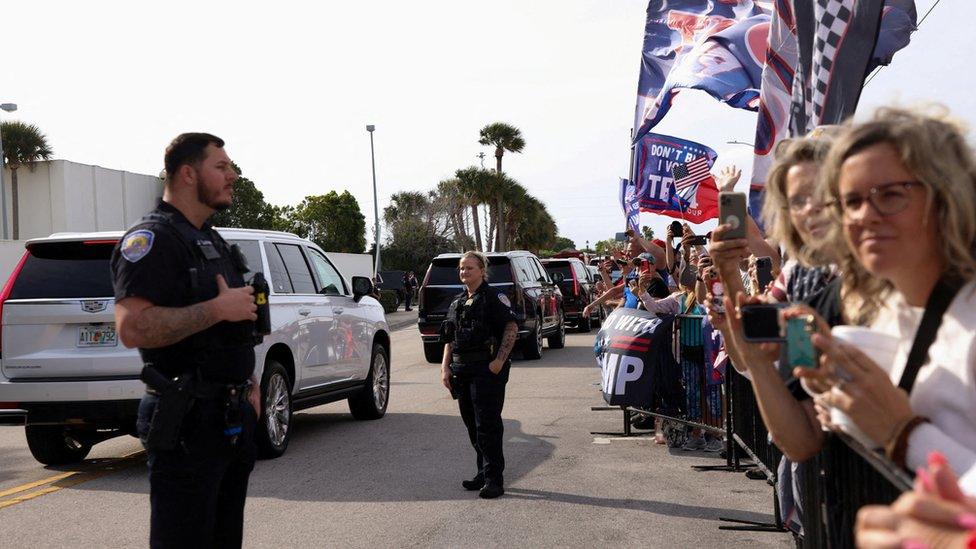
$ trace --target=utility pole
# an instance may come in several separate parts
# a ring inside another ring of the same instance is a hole
[[[476,155],[480,160],[482,170],[483,168],[484,170],[484,160],[486,156],[485,152],[481,152]]]

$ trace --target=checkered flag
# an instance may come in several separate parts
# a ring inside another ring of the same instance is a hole
[[[793,135],[803,135],[819,125],[839,123],[854,113],[868,65],[875,46],[884,0],[795,0],[796,31],[800,55],[797,72],[793,84],[793,97],[791,130]]]

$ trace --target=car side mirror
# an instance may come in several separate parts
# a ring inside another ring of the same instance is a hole
[[[554,284],[558,284],[564,281],[565,278],[563,274],[556,272],[558,273],[553,273],[550,275]]]
[[[367,277],[357,276],[353,276],[351,281],[352,285],[354,299],[358,302],[361,297],[372,294],[373,292],[373,285],[371,280]]]

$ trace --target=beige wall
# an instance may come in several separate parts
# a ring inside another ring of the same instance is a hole
[[[18,169],[19,212],[20,241],[0,240],[0,280],[6,280],[24,251],[24,241],[58,232],[80,232],[122,230],[133,224],[154,207],[158,198],[162,196],[163,185],[159,177],[115,170],[62,160],[36,163],[33,169],[25,167]],[[8,225],[8,236],[13,237],[12,220],[11,175],[9,169],[4,168],[4,187]]]

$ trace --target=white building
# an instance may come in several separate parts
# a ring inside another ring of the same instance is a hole
[[[19,216],[19,241],[0,240],[0,279],[6,280],[24,251],[24,241],[58,232],[79,231],[77,232],[123,230],[154,208],[157,200],[163,194],[163,183],[157,176],[138,174],[61,160],[37,162],[33,167],[24,166],[18,170]],[[7,234],[12,236],[11,177],[9,169],[5,169],[3,178],[8,228]]]

